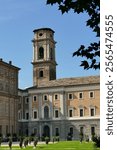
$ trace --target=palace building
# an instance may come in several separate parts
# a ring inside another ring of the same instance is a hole
[[[9,61],[9,63],[4,62],[1,58],[0,60],[0,135],[6,135],[10,133],[12,134],[17,132],[18,130],[18,117],[17,119],[18,103],[19,98],[18,95],[18,71],[21,69],[17,68],[19,67],[13,66],[11,61]]]
[[[56,42],[54,40],[54,31],[49,28],[42,28],[34,30],[34,37],[32,41],[33,45],[33,59],[32,63],[33,67],[33,86],[28,88],[24,90],[19,90],[19,94],[20,98],[18,106],[18,114],[19,130],[19,134],[31,135],[33,134],[37,136],[42,137],[47,136],[51,138],[58,135],[61,140],[65,140],[69,135],[75,140],[80,138],[81,132],[85,139],[85,136],[89,136],[89,139],[93,134],[100,135],[100,76],[94,76],[74,78],[70,78],[56,79],[56,64],[57,66],[55,55],[55,46]]]
[[[56,79],[56,56],[54,35],[54,31],[49,28],[41,28],[33,31],[34,33],[34,37],[32,41],[33,45],[33,58],[32,62],[33,68],[33,86],[25,89],[18,89],[18,74],[19,68],[12,65],[12,63],[6,63],[0,60],[0,133],[5,135],[8,133],[16,133],[20,135],[34,135],[40,137],[44,137],[48,136],[51,140],[53,136],[59,136],[60,140],[66,140],[68,136],[71,136],[73,140],[79,139],[82,133],[84,139],[87,135],[90,139],[93,134],[100,135],[100,76],[92,76],[72,78],[68,78]]]

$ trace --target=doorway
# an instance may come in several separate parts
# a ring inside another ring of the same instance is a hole
[[[45,125],[43,129],[44,137],[46,137],[46,136],[50,138],[50,129],[48,125]]]

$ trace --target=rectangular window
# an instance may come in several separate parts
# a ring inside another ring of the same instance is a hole
[[[73,136],[73,127],[70,127],[70,135]]]
[[[36,102],[37,98],[37,96],[33,96],[33,101]]]
[[[90,91],[92,92],[89,92],[89,98],[94,98],[94,91]]]
[[[33,132],[35,136],[38,132],[37,128],[34,128],[33,131]]]
[[[26,120],[30,119],[29,118],[29,114],[30,113],[26,112]]]
[[[71,100],[73,99],[73,94],[72,93],[68,93],[68,99]]]
[[[58,94],[55,94],[54,96],[54,100],[58,100]]]
[[[58,118],[59,117],[59,113],[58,110],[55,110],[55,118]]]
[[[80,110],[80,117],[83,117],[84,116],[84,112],[83,111],[85,110],[81,109]]]
[[[95,135],[95,127],[91,127],[91,135]]]
[[[43,98],[44,101],[47,101],[48,99],[48,95],[44,95]]]
[[[90,111],[90,115],[93,116],[95,115],[94,108],[91,108]]]
[[[55,135],[58,136],[59,136],[59,128],[55,128]]]
[[[80,92],[79,95],[79,99],[83,99],[83,92]]]
[[[80,127],[80,134],[83,134],[84,132],[84,127]]]
[[[37,111],[34,111],[34,119],[37,119]]]
[[[69,110],[69,117],[73,117],[73,110]]]

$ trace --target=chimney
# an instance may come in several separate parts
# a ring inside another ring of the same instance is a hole
[[[9,61],[9,64],[12,65],[12,61]]]

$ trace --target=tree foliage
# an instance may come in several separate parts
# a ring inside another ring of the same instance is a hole
[[[75,13],[79,14],[85,12],[89,15],[89,18],[86,22],[86,26],[90,27],[92,30],[92,31],[96,33],[96,37],[100,37],[100,0],[47,0],[47,4],[52,4],[50,5],[57,4],[58,4],[59,10],[63,13],[61,14],[67,13],[72,9],[74,12]],[[80,46],[73,54],[73,56],[80,56],[84,58],[83,62],[82,60],[80,66],[83,66],[85,70],[86,69],[92,68],[95,69],[99,69],[100,67],[100,62],[98,61],[100,56],[100,41],[91,43],[90,44],[88,47],[86,47],[83,45]]]

